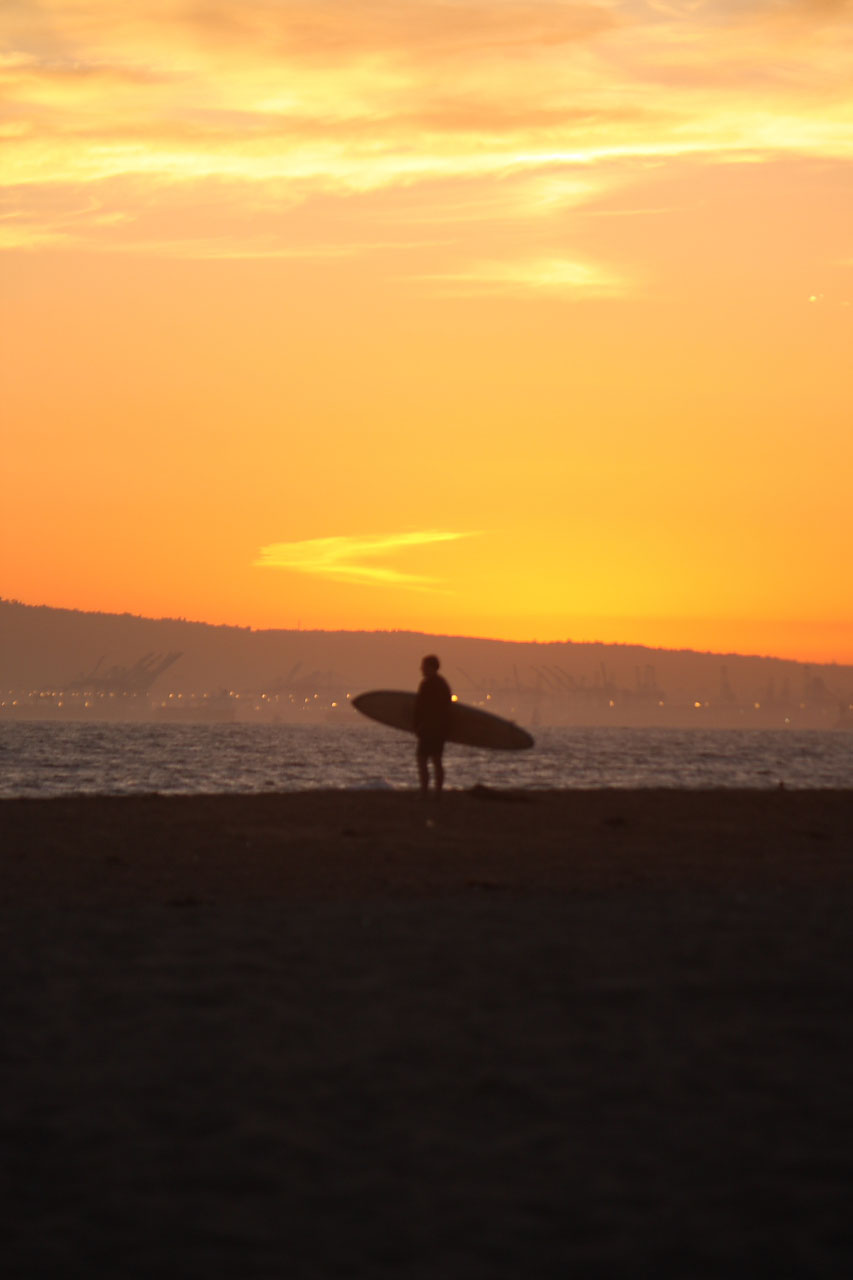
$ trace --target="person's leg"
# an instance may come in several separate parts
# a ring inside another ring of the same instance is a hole
[[[428,759],[427,755],[421,748],[419,743],[416,755],[419,777],[421,793],[425,796],[428,791],[429,782]]]
[[[432,756],[434,768],[435,784],[436,793],[440,795],[443,787],[444,775],[443,761],[441,752],[440,751]]]

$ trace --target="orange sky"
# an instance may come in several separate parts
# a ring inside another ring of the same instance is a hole
[[[597,639],[853,662],[851,330],[853,326],[853,4],[846,0],[598,0],[271,0],[187,5],[176,0],[7,0],[0,12],[0,244],[4,469],[0,594],[29,602],[261,626],[413,629],[525,639]]]

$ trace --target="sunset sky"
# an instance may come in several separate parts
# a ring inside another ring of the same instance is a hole
[[[210,0],[5,0],[0,11],[0,241],[3,467],[1,596],[36,603],[264,627],[411,629],[516,639],[623,641],[853,663],[853,0]]]

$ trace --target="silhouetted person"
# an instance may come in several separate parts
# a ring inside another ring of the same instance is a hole
[[[436,655],[427,655],[422,659],[421,668],[423,678],[417,692],[414,711],[414,726],[417,736],[417,761],[422,795],[427,796],[429,787],[429,760],[433,763],[436,796],[440,795],[443,786],[444,774],[442,759],[443,751],[448,732],[452,697],[450,687],[444,678],[438,674],[440,663]]]

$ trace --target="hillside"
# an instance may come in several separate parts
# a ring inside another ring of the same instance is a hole
[[[835,722],[853,701],[853,667],[819,666],[766,657],[667,650],[625,645],[562,643],[524,643],[401,632],[345,632],[258,630],[177,620],[82,612],[0,600],[0,691],[30,700],[34,693],[115,689],[140,692],[161,658],[170,664],[150,682],[149,695],[154,701],[224,693],[242,695],[245,705],[278,697],[278,710],[304,704],[306,697],[326,707],[361,689],[373,687],[411,687],[417,682],[420,657],[435,650],[455,690],[467,701],[491,700],[496,707],[523,718],[562,723],[660,723],[663,715],[692,723],[699,709],[721,721],[741,722],[745,713],[774,712],[772,721]]]

